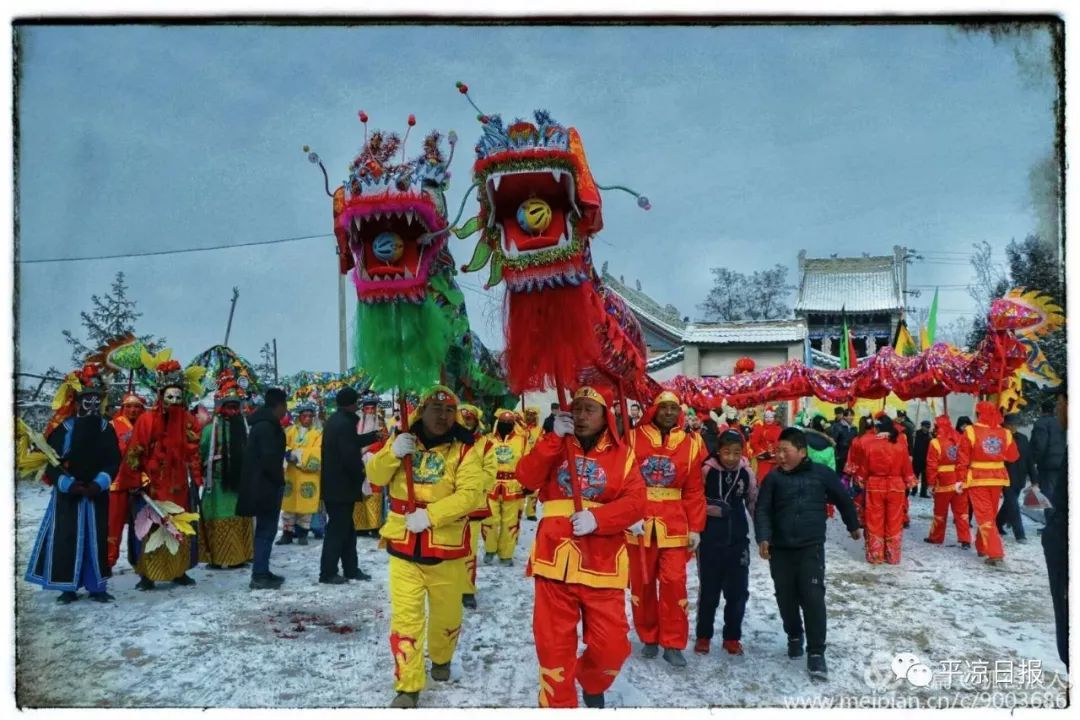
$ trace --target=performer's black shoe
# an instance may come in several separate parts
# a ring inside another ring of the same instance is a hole
[[[261,573],[257,575],[253,575],[248,587],[253,590],[276,590],[281,587],[283,580],[280,576],[274,576],[269,573]]]
[[[309,545],[309,543],[307,535],[301,535],[296,539],[296,544],[303,546]]]
[[[972,544],[968,543],[960,543],[960,548],[964,550],[969,550]]]
[[[500,558],[500,565],[508,567],[513,565],[513,558]]]
[[[652,659],[657,657],[659,653],[659,648],[658,644],[652,643],[653,644],[647,643],[642,647],[641,655],[643,658]]]
[[[109,603],[114,601],[116,599],[112,595],[107,592],[103,591],[98,593],[90,593],[89,597],[92,601],[100,603]]]
[[[70,591],[64,591],[58,596],[57,601],[62,604],[69,604],[76,601],[80,599],[78,594],[74,592]]]
[[[196,585],[196,581],[185,573],[179,577],[173,580],[173,584],[180,586],[192,586]]]
[[[813,681],[823,682],[828,680],[828,673],[824,655],[817,654],[808,655],[807,666],[810,677]]]
[[[340,575],[335,574],[335,575],[319,579],[319,583],[326,584],[340,585],[347,584],[347,579]]]
[[[364,581],[369,581],[372,579],[370,574],[364,573],[362,570],[358,569],[355,573],[347,574],[344,577],[349,580]]]
[[[803,636],[788,639],[788,658],[796,658],[803,655]]]
[[[681,650],[673,648],[665,648],[663,654],[663,659],[674,667],[687,667],[687,662],[681,651]]]
[[[583,699],[584,703],[587,708],[602,709],[605,707],[605,698],[604,693],[594,694],[596,695],[583,692]]]
[[[293,533],[290,531],[283,531],[281,536],[275,543],[275,545],[285,545],[292,544],[293,540]]]
[[[399,692],[390,705],[391,708],[399,708],[410,709],[418,707],[419,692]]]
[[[485,553],[484,560],[484,564],[491,564],[497,557],[496,553]]]
[[[144,591],[154,590],[156,586],[154,581],[144,577],[140,577],[140,581],[135,586],[137,590]]]
[[[464,607],[471,609],[477,609],[477,604],[476,599],[474,594],[462,594],[462,603]]]
[[[225,569],[222,565],[213,563],[211,563],[207,565],[207,569],[218,570]]]
[[[235,565],[225,566],[224,570],[225,569],[243,569],[248,567],[248,563],[244,562]]]
[[[431,668],[431,676],[433,680],[443,682],[450,680],[450,662],[440,664],[433,662]]]

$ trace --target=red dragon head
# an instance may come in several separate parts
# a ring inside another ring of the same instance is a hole
[[[367,115],[361,110],[359,117],[365,128],[365,142],[358,156],[349,164],[349,177],[332,193],[334,222],[342,274],[351,270],[359,300],[365,303],[406,302],[418,303],[424,299],[429,278],[436,263],[447,261],[446,244],[449,228],[445,203],[445,193],[450,177],[448,170],[456,141],[455,133],[449,133],[450,157],[444,156],[441,147],[441,134],[434,130],[425,138],[422,155],[409,160],[404,159],[404,141],[395,133],[378,130],[367,133]],[[325,170],[318,155],[305,146],[310,161]],[[408,123],[410,130],[416,121],[410,114]]]

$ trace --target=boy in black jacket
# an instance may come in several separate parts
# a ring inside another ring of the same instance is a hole
[[[751,470],[742,462],[744,438],[739,430],[729,429],[718,435],[715,448],[705,463],[706,524],[697,555],[700,584],[697,615],[695,653],[708,654],[714,631],[715,616],[722,592],[725,599],[723,632],[723,647],[731,655],[742,655],[741,627],[749,594],[749,522],[746,511],[753,512],[757,486]]]
[[[824,576],[825,506],[829,501],[839,509],[843,520],[853,539],[861,538],[860,525],[854,504],[844,489],[836,473],[825,466],[811,462],[807,457],[807,442],[804,432],[795,428],[787,428],[781,433],[777,446],[777,466],[765,477],[759,490],[755,513],[755,530],[761,558],[769,560],[779,610],[788,639],[788,655],[793,658],[803,655],[803,633],[805,620],[807,664],[811,679],[827,680],[825,659],[826,618]]]

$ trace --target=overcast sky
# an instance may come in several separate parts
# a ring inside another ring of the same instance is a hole
[[[470,183],[471,147],[480,130],[473,110],[454,89],[455,80],[467,81],[480,108],[509,120],[546,107],[561,122],[579,128],[597,182],[629,185],[651,198],[648,214],[622,193],[605,196],[605,228],[593,244],[595,261],[694,319],[710,285],[710,266],[724,265],[748,272],[783,262],[795,282],[799,249],[811,256],[889,254],[897,243],[929,253],[908,275],[912,286],[942,285],[941,324],[973,309],[963,286],[973,275],[964,259],[974,241],[988,240],[1002,262],[1004,244],[1036,229],[1028,192],[1028,169],[1052,149],[1054,79],[1023,74],[1013,46],[935,26],[774,26],[713,28],[305,27],[39,27],[19,29],[19,259],[26,260],[200,247],[330,233],[331,213],[320,175],[300,150],[307,143],[321,154],[336,183],[363,142],[357,110],[368,111],[371,126],[403,131],[409,112],[418,116],[410,155],[430,128],[455,129],[462,138],[449,199],[455,209]],[[254,361],[261,343],[277,337],[281,373],[337,369],[337,285],[332,239],[162,257],[21,265],[18,339],[24,372],[69,365],[61,330],[78,328],[78,313],[123,269],[144,316],[138,330],[166,336],[183,362],[223,339],[233,285],[241,290],[230,345]],[[491,347],[500,347],[500,293],[482,291],[486,274],[461,277],[473,326]],[[1039,33],[1022,47],[1028,57],[1046,57],[1048,38]],[[459,263],[468,258],[476,239],[451,244]]]

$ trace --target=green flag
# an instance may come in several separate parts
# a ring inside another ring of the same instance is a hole
[[[935,289],[935,293],[930,310],[926,326],[923,328],[922,335],[921,349],[925,350],[932,346],[935,341],[938,305],[938,289]]]
[[[855,355],[846,316],[846,309],[842,307],[842,331],[840,353],[840,369],[847,369],[853,367],[855,363]]]

